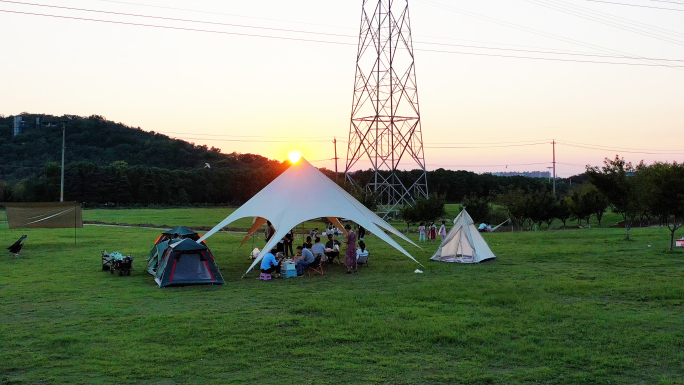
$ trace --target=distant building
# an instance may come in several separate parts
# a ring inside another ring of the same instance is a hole
[[[43,127],[62,127],[63,124],[61,120],[49,117],[45,118],[40,116],[35,116],[35,123],[33,123],[33,119],[34,115],[22,114],[24,115],[20,115],[14,116],[13,137],[24,133],[28,130]]]
[[[15,116],[14,119],[14,125],[13,136],[17,137],[15,136],[22,134],[27,125],[27,122],[24,122],[22,116]]]
[[[499,172],[491,173],[492,175],[509,177],[512,176],[521,176],[537,178],[550,178],[552,174],[548,171],[532,171],[530,172]]]

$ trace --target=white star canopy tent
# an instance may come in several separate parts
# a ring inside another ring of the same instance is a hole
[[[446,262],[473,263],[478,263],[487,259],[496,258],[486,242],[475,226],[473,220],[464,208],[454,221],[454,226],[447,235],[437,251],[430,260]]]
[[[257,194],[202,237],[198,242],[205,240],[235,220],[247,217],[256,217],[255,226],[250,230],[250,234],[268,219],[276,230],[245,274],[249,273],[289,230],[301,223],[310,220],[324,217],[336,222],[338,217],[350,220],[362,226],[422,266],[420,263],[383,231],[386,230],[415,246],[419,247],[398,231],[359,202],[303,158],[287,170]]]

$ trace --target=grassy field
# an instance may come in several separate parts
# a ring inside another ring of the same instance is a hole
[[[29,234],[21,260],[0,253],[0,384],[145,384],[252,383],[535,384],[684,384],[684,252],[668,252],[668,230],[659,228],[633,229],[631,241],[625,241],[623,229],[597,229],[484,234],[499,259],[474,266],[428,262],[438,244],[423,244],[426,250],[404,245],[426,268],[418,266],[374,237],[367,237],[372,263],[354,275],[345,275],[342,266],[335,266],[322,276],[261,282],[252,274],[240,279],[249,265],[249,247],[237,250],[241,235],[220,233],[208,240],[227,285],[159,289],[144,269],[144,259],[160,231],[143,228],[84,227],[74,247],[73,230],[0,230],[7,246],[22,234]],[[84,219],[129,223],[212,225],[225,217],[229,211],[153,210],[85,211]],[[136,258],[132,277],[119,277],[100,271],[100,250],[128,252]],[[414,274],[416,267],[426,273]]]
[[[104,209],[83,210],[83,220],[97,222],[131,224],[137,225],[145,224],[171,228],[180,225],[191,227],[212,227],[220,222],[233,212],[235,208],[216,207],[218,208],[183,208],[159,210],[149,209],[116,210]],[[607,212],[604,216],[602,225],[608,228],[623,219],[617,214]],[[456,204],[446,204],[446,217],[452,220],[459,214],[461,205]],[[243,218],[232,223],[228,227],[238,229],[248,229],[252,223],[252,218]],[[322,222],[310,221],[301,225],[300,230],[308,231],[316,227],[322,229]],[[399,221],[389,221],[392,225],[401,230],[406,230],[406,223]],[[555,220],[550,228],[555,229],[563,228],[561,220]],[[592,216],[589,226],[598,227],[596,219]],[[577,221],[567,221],[568,227],[577,227]],[[4,219],[5,212],[0,210],[0,220]],[[414,225],[410,229],[416,231],[418,226]],[[541,229],[546,229],[547,225],[543,224]],[[511,228],[503,226],[502,230]],[[447,222],[448,227],[452,224]]]

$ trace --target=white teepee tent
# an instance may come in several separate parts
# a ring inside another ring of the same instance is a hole
[[[255,225],[261,225],[268,219],[277,230],[264,247],[246,273],[252,270],[288,231],[304,221],[324,217],[336,222],[338,217],[348,219],[362,226],[419,264],[412,256],[383,231],[386,230],[417,247],[417,245],[368,209],[303,158],[301,159],[229,216],[202,237],[198,242],[205,240],[221,229],[235,220],[246,217],[258,217]],[[256,231],[258,227],[253,226],[250,232]]]
[[[450,231],[435,254],[431,258],[430,260],[446,262],[473,263],[478,263],[487,259],[496,258],[486,242],[475,226],[473,221],[464,208],[454,221],[454,226]]]

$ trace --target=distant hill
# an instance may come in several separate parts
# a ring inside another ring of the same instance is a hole
[[[24,113],[20,115],[23,121],[23,132],[15,137],[13,133],[14,125],[14,116],[0,117],[0,181],[13,182],[41,173],[47,162],[61,162],[62,122],[68,120],[66,133],[67,163],[89,161],[98,166],[110,165],[120,160],[131,166],[155,167],[172,170],[187,170],[203,168],[207,162],[214,168],[227,168],[237,170],[242,170],[281,165],[276,161],[272,161],[262,156],[250,154],[222,154],[219,149],[196,145],[161,134],[109,121],[97,114],[89,117],[71,116],[58,117],[49,115]]]

